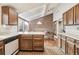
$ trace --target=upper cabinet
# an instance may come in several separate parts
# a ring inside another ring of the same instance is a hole
[[[74,20],[74,24],[79,24],[79,4],[75,6],[74,9],[74,15],[75,19]]]
[[[66,13],[63,14],[63,20],[65,26],[67,24],[66,17]]]
[[[79,24],[79,4],[77,4],[77,5],[73,7],[63,14],[63,19],[64,25],[72,25]]]
[[[75,23],[73,22],[74,18],[73,11],[75,9],[71,8],[70,11],[69,9],[67,13],[66,11],[67,15],[66,13],[67,17],[66,15],[67,19],[66,17],[67,21],[67,24],[71,25],[71,24]]]
[[[18,16],[17,13],[14,8],[7,6],[2,6],[2,24],[5,25],[17,25],[18,20]]]

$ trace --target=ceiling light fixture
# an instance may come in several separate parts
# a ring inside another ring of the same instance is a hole
[[[38,20],[37,24],[40,25],[43,23],[39,21]]]

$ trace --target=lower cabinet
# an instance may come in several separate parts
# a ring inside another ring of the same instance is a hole
[[[67,37],[67,54],[72,55],[76,54],[75,53],[74,51],[75,51],[74,47],[75,48],[74,46],[75,44],[74,43],[74,39],[69,37]]]
[[[43,51],[44,49],[44,36],[42,35],[28,35],[24,34],[26,35],[22,34],[24,35],[20,35],[19,48],[21,50],[30,50],[30,51],[34,50],[39,51]]]
[[[32,50],[32,40],[30,39],[20,39],[20,50]]]
[[[75,49],[76,55],[79,55],[79,41],[76,41],[76,48]]]
[[[0,46],[0,55],[4,55],[4,46]]]
[[[71,55],[79,54],[79,42],[77,42],[79,41],[75,42],[75,39],[68,37],[69,36],[60,35],[60,47],[62,51],[66,54]]]
[[[20,37],[19,46],[20,50],[32,50],[32,35],[21,35]]]
[[[62,35],[61,34],[60,41],[60,46],[63,52],[65,53],[66,41],[66,37]]]
[[[67,48],[68,48],[67,54],[70,55],[74,55],[74,43],[67,42],[68,46]]]
[[[2,41],[0,43],[0,55],[4,55],[5,51],[4,52],[4,47],[5,47]]]
[[[43,51],[44,49],[44,40],[43,35],[34,35],[33,38],[33,50],[38,50]]]
[[[62,44],[62,49],[64,53],[65,51],[65,40],[63,39],[61,39],[62,41],[61,40]]]

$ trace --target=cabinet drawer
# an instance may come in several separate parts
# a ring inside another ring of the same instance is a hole
[[[33,35],[33,38],[44,38],[44,36],[42,35]]]
[[[21,35],[21,37],[19,38],[26,39],[32,39],[32,35]]]

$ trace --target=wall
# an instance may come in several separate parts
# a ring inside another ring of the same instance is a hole
[[[79,35],[79,25],[75,25],[71,26],[65,26],[65,29],[66,33],[73,33],[71,34]]]
[[[55,21],[61,19],[64,12],[65,12],[77,4],[78,3],[61,3],[54,9],[53,16],[53,21]]]
[[[49,15],[48,15],[38,19],[34,20],[29,23],[29,31],[40,31],[38,32],[42,31],[43,32],[48,31],[52,31],[52,26],[53,28],[52,24],[53,26],[52,17],[53,19],[52,15],[53,14]],[[43,23],[38,25],[37,22],[40,21]]]

